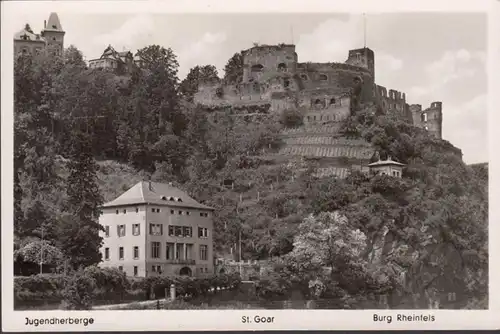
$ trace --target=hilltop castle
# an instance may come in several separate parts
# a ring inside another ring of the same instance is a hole
[[[304,123],[331,124],[337,123],[348,117],[353,106],[375,104],[387,112],[396,114],[414,125],[425,129],[435,136],[441,139],[442,115],[442,102],[433,102],[429,108],[422,110],[421,105],[410,105],[406,103],[406,94],[380,86],[375,84],[375,54],[370,48],[365,48],[350,50],[346,61],[342,63],[337,62],[323,63],[299,62],[294,44],[282,44],[278,45],[258,45],[242,52],[243,56],[243,74],[238,83],[202,83],[195,97],[195,102],[214,108],[228,106],[242,108],[260,105],[269,105],[269,112],[295,108],[303,112]]]
[[[304,125],[293,129],[285,129],[281,134],[285,146],[281,148],[278,155],[288,157],[313,158],[320,162],[318,172],[320,176],[332,176],[345,177],[351,169],[366,170],[375,152],[371,144],[361,139],[352,139],[343,137],[340,130],[343,121],[357,110],[370,107],[394,114],[407,122],[424,129],[437,138],[442,137],[442,102],[433,102],[429,108],[422,110],[421,105],[410,105],[406,103],[406,94],[380,86],[375,84],[375,53],[367,47],[348,51],[348,59],[342,63],[335,62],[323,63],[299,62],[294,45],[288,44],[279,45],[257,45],[242,52],[243,60],[243,75],[235,82],[214,82],[202,83],[194,97],[194,102],[213,110],[222,112],[228,108],[237,116],[241,116],[277,113],[289,109],[299,110],[302,115]]]
[[[34,33],[29,24],[26,24],[24,28],[14,35],[14,53],[17,54],[23,53],[24,54],[40,54],[44,52],[53,55],[62,55],[64,48],[64,38],[65,32],[60,23],[58,15],[55,13],[50,13],[48,21],[44,21],[44,29],[39,33]]]

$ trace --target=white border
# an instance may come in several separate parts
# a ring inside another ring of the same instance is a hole
[[[13,269],[11,265],[13,256],[13,168],[12,164],[13,148],[13,84],[13,52],[11,38],[21,23],[16,21],[15,11],[46,11],[47,7],[63,16],[65,12],[93,13],[185,13],[286,12],[290,13],[363,12],[410,12],[421,11],[444,12],[489,12],[489,28],[488,73],[494,74],[489,76],[489,113],[489,143],[499,143],[499,132],[496,128],[500,121],[497,111],[500,104],[500,95],[492,93],[498,91],[500,68],[500,1],[477,0],[473,1],[441,0],[414,1],[410,0],[364,0],[342,2],[327,0],[279,0],[260,0],[246,1],[224,0],[178,1],[64,1],[51,2],[47,1],[1,2],[1,16],[2,50],[1,60],[2,64],[1,126],[2,134],[2,190],[2,272],[2,331],[61,331],[84,330],[88,331],[173,330],[236,330],[333,329],[337,330],[362,329],[491,329],[500,328],[500,318],[494,314],[500,305],[498,289],[500,277],[497,266],[490,267],[490,308],[486,311],[446,311],[442,310],[378,311],[273,310],[251,311],[163,311],[134,311],[132,318],[130,311],[112,311],[70,312],[58,311],[31,312],[13,311]],[[24,326],[26,317],[34,318],[69,317],[94,317],[95,323],[86,327],[74,325],[56,326],[47,325],[35,327]],[[433,315],[437,319],[433,322],[400,322],[394,321],[390,324],[373,322],[373,313],[384,315],[410,314]],[[499,203],[499,195],[496,191],[499,178],[494,172],[497,167],[498,157],[493,154],[494,145],[489,145],[490,203]],[[499,235],[498,208],[490,204],[490,240]],[[240,319],[243,315],[252,317],[256,315],[275,316],[272,324],[243,324]],[[499,244],[489,241],[490,263],[495,264],[500,248]]]

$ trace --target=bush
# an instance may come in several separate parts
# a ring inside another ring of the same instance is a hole
[[[20,300],[49,299],[59,296],[61,291],[66,284],[67,279],[64,275],[54,274],[38,274],[38,275],[23,277],[14,277],[14,294],[16,299]]]
[[[282,112],[281,117],[281,123],[287,128],[294,128],[303,125],[303,117],[302,113],[298,110],[294,109],[287,109]]]
[[[108,292],[112,291],[116,293],[121,293],[125,291],[130,288],[130,284],[127,278],[125,273],[117,268],[100,268],[96,266],[90,266],[84,269],[84,275],[91,277],[96,281],[97,288],[103,291]]]
[[[69,280],[67,284],[62,293],[63,299],[62,308],[69,310],[87,310],[91,309],[92,305],[92,301],[95,297],[94,292],[97,287],[95,279],[91,276],[82,272],[79,272],[72,276]]]

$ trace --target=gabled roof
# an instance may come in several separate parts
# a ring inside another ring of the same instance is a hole
[[[369,167],[382,166],[392,165],[393,166],[404,166],[406,165],[392,160],[389,156],[387,160],[379,160],[368,165]]]
[[[200,209],[213,210],[213,208],[199,203],[181,190],[168,184],[153,182],[141,181],[114,200],[103,205],[103,207],[111,207],[129,205],[149,204],[182,207],[198,208]]]
[[[63,29],[60,23],[57,13],[53,12],[52,12],[49,17],[48,21],[45,28],[43,29],[46,31],[58,31],[63,32]]]
[[[22,29],[14,35],[14,40],[25,40],[34,41],[45,42],[45,40],[42,36],[38,34],[34,34],[34,33],[29,31],[25,29]]]

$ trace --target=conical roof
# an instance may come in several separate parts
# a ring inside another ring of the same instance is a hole
[[[44,30],[49,31],[59,31],[63,32],[63,29],[58,16],[57,13],[53,12],[50,15],[45,28]]]

